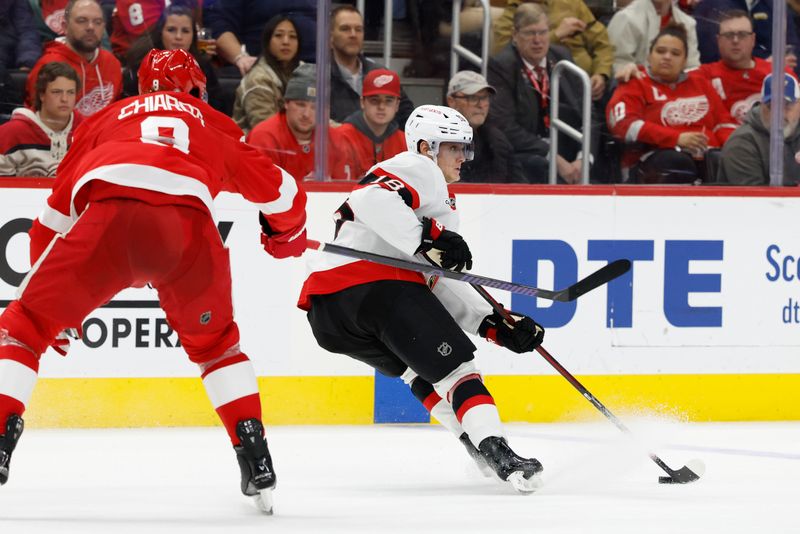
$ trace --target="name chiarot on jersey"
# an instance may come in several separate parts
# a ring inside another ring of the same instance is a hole
[[[121,120],[140,113],[151,113],[161,111],[180,111],[185,112],[198,119],[204,127],[205,123],[202,112],[196,107],[189,103],[181,101],[171,95],[164,93],[151,93],[137,98],[127,105],[121,108],[117,119]]]

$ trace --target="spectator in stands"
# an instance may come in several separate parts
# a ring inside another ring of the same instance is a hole
[[[515,155],[520,161],[526,177],[533,183],[546,183],[548,178],[549,156],[550,76],[553,66],[560,60],[572,60],[568,49],[559,45],[550,45],[548,19],[543,7],[538,4],[525,3],[519,6],[514,16],[512,40],[501,52],[490,59],[488,69],[488,81],[497,91],[494,102],[489,111],[490,122],[502,130],[514,148]],[[559,152],[556,157],[559,176],[568,183],[575,183],[581,178],[581,161],[578,157],[579,146],[571,139],[559,143]],[[560,118],[577,128],[580,122],[580,93],[569,76],[565,76],[560,83]]]
[[[65,35],[65,9],[70,0],[28,0],[33,13],[34,21],[42,42],[47,43]],[[111,21],[111,13],[115,7],[116,0],[98,0],[101,6],[103,13],[107,30]],[[107,50],[111,50],[111,45],[107,34],[103,33],[101,40],[101,47]]]
[[[593,101],[600,100],[604,95],[611,77],[614,58],[614,48],[611,44],[607,29],[595,16],[583,0],[536,0],[546,8],[549,25],[551,43],[564,45],[570,50],[574,62],[590,75]],[[497,25],[494,40],[494,49],[497,53],[510,41],[513,28],[513,16],[519,6],[524,0],[509,0]]]
[[[252,68],[262,51],[262,37],[264,25],[275,15],[284,13],[291,15],[302,41],[300,58],[306,61],[313,61],[315,55],[316,37],[316,0],[218,0],[213,8],[204,12],[204,18],[216,37],[219,55],[225,60],[235,65],[242,76]]]
[[[80,79],[78,90],[76,109],[82,116],[89,117],[118,98],[122,89],[122,76],[120,63],[111,53],[98,47],[105,28],[102,10],[97,0],[69,0],[65,10],[65,38],[48,43],[45,47],[44,53],[34,67],[27,81],[27,105],[32,105],[37,95],[35,85],[39,69],[44,65],[53,61],[64,61],[74,68]]]
[[[77,73],[68,64],[60,62],[52,62],[45,65],[38,71],[35,86],[35,96],[33,110],[23,107],[15,110],[10,121],[0,126],[0,176],[54,176],[58,165],[65,155],[72,138],[73,131],[80,121],[80,115],[74,112],[79,79]]]
[[[771,88],[772,74],[764,78],[761,96],[761,102],[754,105],[745,118],[744,124],[733,133],[723,147],[718,176],[718,181],[738,185],[768,185],[770,181],[770,122],[772,93]],[[784,75],[785,83],[783,96],[785,100],[783,133],[784,139],[784,150],[783,185],[791,185],[795,186],[800,184],[800,163],[797,158],[800,148],[800,131],[797,126],[800,121],[800,86],[795,78],[788,73]]]
[[[466,118],[473,130],[474,155],[472,160],[464,162],[461,167],[460,181],[468,183],[508,183],[512,182],[527,183],[518,160],[514,156],[514,149],[502,131],[486,122],[492,98],[497,92],[480,73],[465,70],[457,73],[449,80],[447,92],[447,105],[458,111]]]
[[[640,67],[644,65],[650,54],[648,46],[664,27],[671,22],[682,25],[686,28],[687,40],[686,68],[696,68],[700,63],[695,19],[684,12],[671,0],[635,0],[613,16],[607,28],[611,41],[615,48],[614,69],[616,80],[626,81],[632,77],[640,77],[644,74]]]
[[[738,124],[742,124],[751,107],[761,99],[761,87],[763,79],[772,71],[772,64],[765,59],[754,57],[752,53],[755,43],[752,21],[744,10],[729,10],[721,15],[717,37],[717,43],[721,59],[713,63],[702,63],[699,70],[708,78],[722,99],[724,104]]]
[[[316,65],[304,63],[297,68],[288,82],[284,96],[284,109],[256,126],[247,137],[247,142],[262,151],[272,159],[274,163],[288,172],[298,180],[313,178],[315,169],[314,152],[316,87]],[[356,178],[352,173],[349,162],[353,159],[351,154],[341,142],[335,128],[330,128],[329,133],[329,176],[335,180],[352,180]]]
[[[288,15],[277,15],[267,22],[262,39],[262,53],[255,65],[242,79],[236,91],[233,112],[233,118],[246,134],[255,126],[278,112],[286,83],[300,62],[299,53],[301,42],[297,27]]]
[[[7,68],[15,68],[27,70],[33,67],[42,52],[40,39],[34,25],[33,16],[28,0],[0,0],[0,63]]]
[[[649,65],[641,77],[634,77],[618,86],[607,107],[608,123],[612,134],[618,139],[631,144],[626,146],[622,160],[623,170],[629,170],[628,181],[639,183],[691,183],[706,178],[704,161],[708,150],[721,147],[736,127],[728,111],[706,77],[697,71],[685,72],[688,43],[687,33],[682,25],[671,23],[660,31],[650,46]]]
[[[110,39],[113,53],[121,60],[125,59],[131,45],[146,31],[151,28],[162,19],[165,7],[184,7],[190,11],[192,20],[194,20],[194,11],[197,7],[197,0],[171,0],[165,4],[165,0],[115,0],[116,5],[112,17],[112,26]]]
[[[151,29],[140,36],[129,49],[123,79],[123,97],[138,95],[138,69],[143,59],[153,48],[165,50],[183,49],[189,51],[197,61],[207,78],[206,91],[208,95],[208,103],[218,110],[225,111],[219,82],[211,60],[216,51],[212,44],[204,53],[199,51],[197,41],[197,33],[193,18],[193,13],[189,8],[176,4],[172,4],[163,11],[161,17]]]
[[[695,8],[693,14],[697,22],[697,30],[700,58],[703,63],[718,61],[721,57],[714,38],[719,33],[718,28],[721,14],[732,9],[739,9],[745,11],[750,17],[753,22],[753,29],[755,33],[755,45],[753,51],[754,56],[764,59],[769,59],[772,55],[772,31],[773,21],[772,10],[773,0],[703,0]],[[791,10],[787,8],[786,42],[797,50],[800,45],[797,30],[791,16]],[[792,58],[786,57],[786,63],[793,69],[797,68],[797,60],[796,56]]]
[[[401,90],[399,76],[393,71],[386,69],[375,69],[368,72],[364,79],[361,100],[361,110],[351,114],[337,130],[341,137],[341,142],[352,149],[355,157],[351,167],[355,179],[361,179],[372,166],[407,150],[405,135],[395,120],[399,107]]]
[[[334,121],[341,122],[360,109],[360,102],[363,79],[369,71],[385,67],[363,55],[364,29],[362,16],[357,9],[349,5],[343,5],[331,10],[331,40],[332,54],[330,108],[330,116]],[[397,121],[402,129],[415,106],[401,88],[401,98]]]

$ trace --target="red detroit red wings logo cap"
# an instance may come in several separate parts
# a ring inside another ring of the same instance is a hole
[[[400,82],[398,74],[388,69],[376,69],[367,73],[363,81],[362,94],[365,97],[375,95],[388,95],[400,98]]]

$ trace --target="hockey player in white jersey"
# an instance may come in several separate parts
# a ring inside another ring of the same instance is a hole
[[[308,319],[320,347],[363,361],[388,377],[401,376],[430,413],[458,437],[484,472],[493,473],[522,493],[536,490],[542,466],[536,459],[519,457],[508,445],[495,403],[473,361],[476,348],[464,332],[476,334],[518,353],[533,351],[542,341],[544,330],[530,318],[515,314],[516,324],[508,324],[466,284],[445,279],[426,279],[418,273],[331,254],[319,254],[309,261],[310,274],[304,285],[298,305],[308,312]],[[448,184],[459,180],[461,165],[472,158],[472,129],[461,114],[448,107],[425,105],[417,108],[407,121],[405,131],[409,150],[374,166],[336,213],[335,244],[408,260],[426,260],[457,271],[472,268],[472,255],[466,242],[457,232],[459,222],[455,196],[448,191]]]

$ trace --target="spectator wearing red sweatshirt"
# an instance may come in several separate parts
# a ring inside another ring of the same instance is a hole
[[[42,66],[53,61],[67,62],[77,73],[80,80],[78,87],[76,110],[85,117],[92,115],[118,98],[122,88],[122,75],[120,63],[111,53],[99,47],[105,28],[105,24],[101,7],[97,0],[69,0],[65,10],[65,38],[47,43],[44,53],[33,68],[28,78],[26,88],[26,105],[32,107],[36,94],[35,81]]]
[[[401,98],[400,81],[396,73],[387,69],[376,69],[368,72],[364,79],[360,101],[361,109],[347,117],[339,130],[343,140],[355,153],[351,167],[356,179],[363,177],[367,170],[376,164],[390,158],[407,149],[405,137],[396,120]]]

